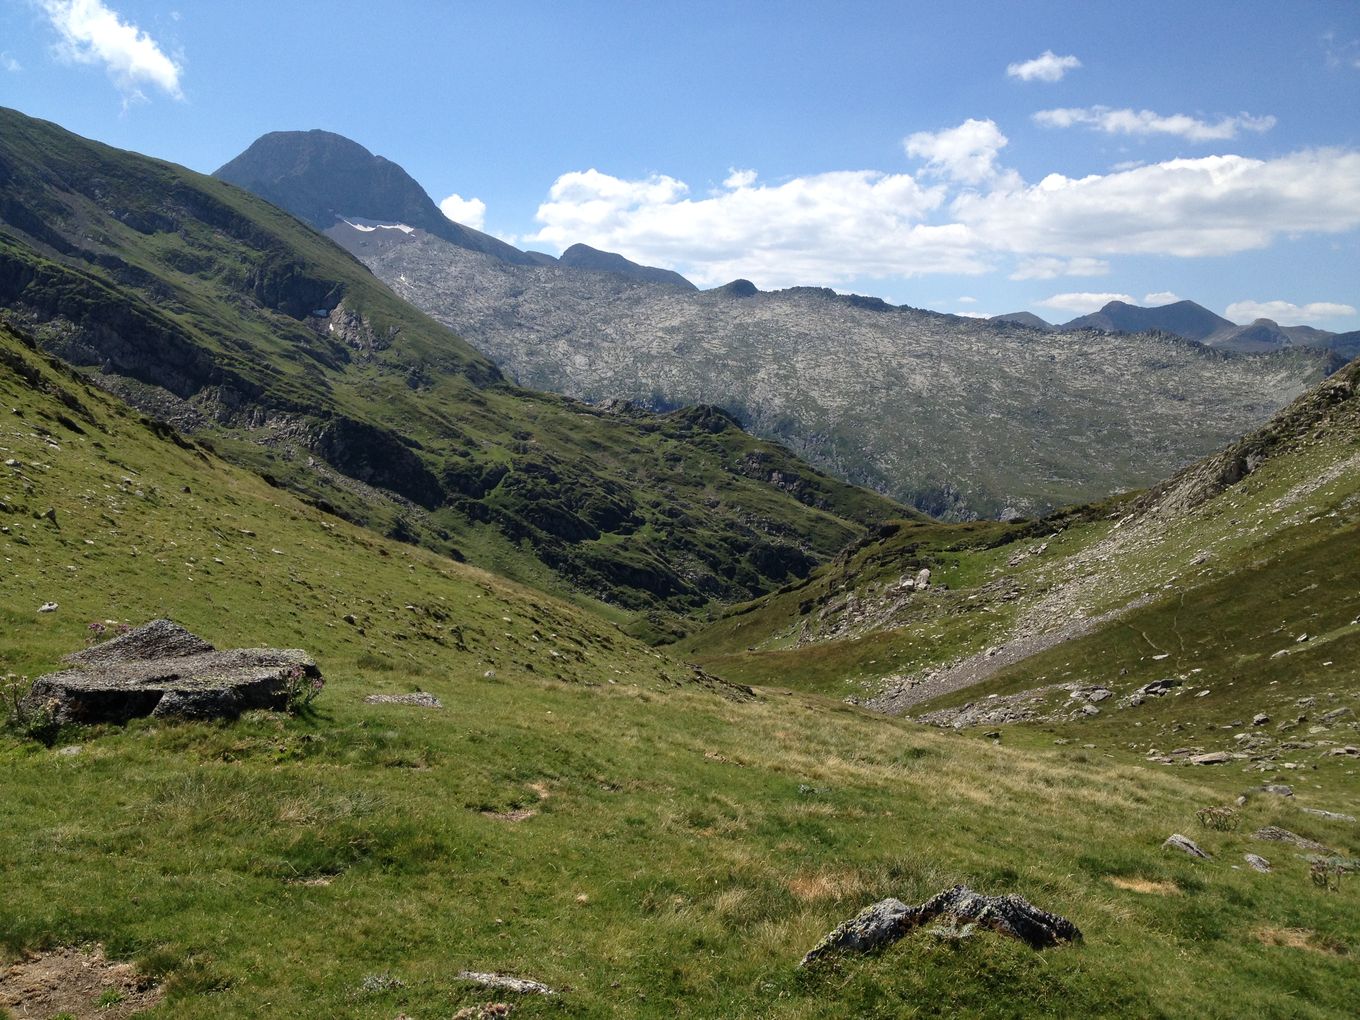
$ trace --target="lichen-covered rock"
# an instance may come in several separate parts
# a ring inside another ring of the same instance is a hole
[[[916,928],[937,920],[945,920],[955,925],[973,925],[1017,938],[1036,949],[1082,939],[1081,931],[1070,920],[1039,909],[1018,895],[988,896],[959,885],[940,893],[918,906],[911,906],[891,897],[872,905],[838,926],[805,955],[799,966],[806,965],[825,955],[842,952],[867,953],[897,941]]]
[[[1194,841],[1179,833],[1174,833],[1163,842],[1162,847],[1179,850],[1193,857],[1208,859],[1210,855],[1199,847]]]
[[[472,983],[484,988],[521,994],[534,994],[546,996],[554,996],[558,994],[554,989],[540,982],[497,973],[462,971],[457,976],[459,980]]]
[[[443,707],[439,699],[433,695],[426,692],[414,692],[405,694],[372,694],[365,697],[364,702],[370,704],[396,704],[409,705],[426,708],[439,709]]]
[[[1328,848],[1317,842],[1277,826],[1270,825],[1261,828],[1252,833],[1252,838],[1258,840],[1285,843],[1306,850],[1323,853],[1331,853]]]
[[[319,682],[321,675],[313,659],[301,650],[260,648],[217,651],[211,645],[169,620],[156,620],[117,638],[66,656],[69,669],[39,677],[24,700],[25,711],[44,714],[57,724],[107,722],[122,722],[141,716],[194,719],[231,718],[250,708],[284,709],[295,685]]]

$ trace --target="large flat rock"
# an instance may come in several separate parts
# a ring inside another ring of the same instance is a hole
[[[170,620],[156,620],[117,638],[68,655],[65,660],[70,668],[40,677],[25,698],[23,707],[30,712],[45,712],[57,723],[123,722],[141,716],[200,719],[230,718],[249,708],[286,709],[292,687],[321,678],[314,660],[300,649],[249,648],[220,651]]]

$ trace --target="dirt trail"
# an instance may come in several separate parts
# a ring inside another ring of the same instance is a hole
[[[1141,598],[1116,609],[1093,617],[1079,619],[1048,632],[1020,636],[995,649],[990,655],[985,652],[970,657],[946,669],[911,678],[864,702],[865,708],[891,715],[905,714],[909,709],[944,694],[951,693],[980,683],[1007,667],[1064,642],[1086,635],[1106,623],[1147,602],[1148,598]]]

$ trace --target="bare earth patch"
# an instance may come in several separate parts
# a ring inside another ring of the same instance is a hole
[[[1263,927],[1252,933],[1263,945],[1302,949],[1326,955],[1342,955],[1344,950],[1337,946],[1319,940],[1316,932],[1305,928],[1281,928]]]
[[[124,1020],[157,1005],[163,996],[163,989],[137,973],[134,965],[106,960],[102,946],[68,947],[29,957],[10,966],[0,973],[0,1007],[8,1009],[16,1020],[26,1020],[65,1014],[80,1020]]]
[[[1115,876],[1107,876],[1107,880],[1117,888],[1135,892],[1162,895],[1179,895],[1180,889],[1174,882]]]

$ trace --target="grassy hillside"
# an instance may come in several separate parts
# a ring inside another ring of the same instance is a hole
[[[456,981],[460,969],[509,971],[561,989],[559,999],[515,999],[515,1016],[845,1017],[935,1015],[1232,1015],[1244,1001],[1261,1017],[1348,1016],[1357,993],[1353,955],[1360,947],[1360,886],[1350,877],[1333,891],[1311,883],[1306,862],[1246,838],[1257,825],[1279,824],[1354,853],[1354,830],[1301,813],[1292,800],[1252,798],[1235,833],[1198,829],[1196,809],[1231,802],[1245,780],[1214,770],[1167,773],[1118,746],[1016,748],[941,732],[804,695],[738,699],[573,606],[327,516],[122,407],[0,328],[0,478],[0,553],[5,559],[0,670],[32,676],[84,642],[89,621],[172,616],[221,646],[267,642],[308,648],[330,681],[311,714],[290,718],[260,712],[223,725],[148,721],[62,732],[51,746],[0,734],[1,955],[94,941],[163,981],[168,997],[148,1017],[443,1017],[498,997]],[[916,902],[958,881],[991,893],[1016,892],[1077,922],[1086,941],[1040,954],[986,932],[958,941],[921,932],[880,955],[796,970],[796,961],[832,925],[883,895]],[[440,697],[443,710],[362,703],[364,694],[421,689]],[[1169,831],[1188,832],[1216,857],[1198,862],[1157,849]],[[1239,866],[1244,851],[1265,852],[1277,869],[1267,877]]]
[[[1313,632],[1315,610],[1342,614],[1353,604],[1356,557],[1344,555],[1360,513],[1360,366],[1357,361],[1300,399],[1260,429],[1141,497],[1130,496],[1024,523],[945,526],[916,522],[887,525],[796,586],[729,611],[679,647],[727,675],[753,682],[777,682],[843,696],[870,696],[906,680],[922,680],[965,659],[1128,609],[1125,623],[1102,628],[1102,634],[1139,629],[1138,620],[1174,615],[1187,643],[1201,639],[1224,648],[1224,656],[1246,654],[1240,625],[1258,620],[1258,638],[1267,644],[1290,627]],[[899,582],[924,567],[934,572],[927,592],[904,591]],[[1318,581],[1300,566],[1306,562],[1340,571]],[[1127,661],[1104,661],[1103,673],[1129,668]],[[1177,607],[1204,599],[1201,610],[1179,614]],[[1297,576],[1302,596],[1286,598]]]
[[[138,408],[210,442],[229,459],[251,467],[336,515],[547,589],[608,600],[621,610],[688,610],[715,600],[746,598],[799,577],[861,532],[866,524],[904,511],[890,501],[820,474],[781,448],[745,435],[730,418],[699,407],[668,415],[614,414],[504,384],[494,366],[452,333],[398,299],[354,259],[301,222],[238,188],[177,166],[103,146],[13,111],[0,110],[0,313]]]

